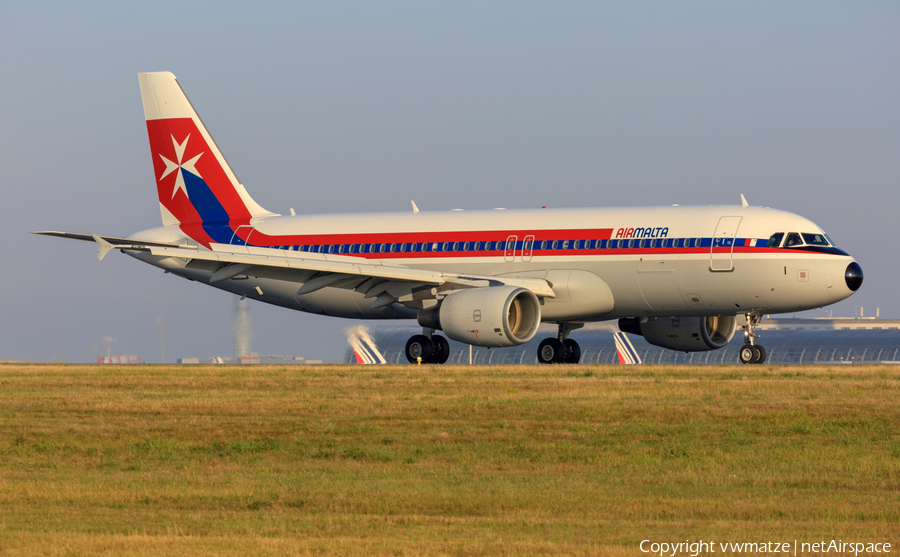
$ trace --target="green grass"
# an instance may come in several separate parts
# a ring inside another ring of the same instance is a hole
[[[0,554],[261,555],[469,555],[484,554],[637,555],[640,540],[668,541],[855,540],[900,543],[900,370],[890,366],[778,367],[532,366],[528,367],[22,366],[0,366]]]

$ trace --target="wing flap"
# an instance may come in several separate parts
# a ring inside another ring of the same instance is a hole
[[[440,285],[446,282],[441,272],[411,268],[405,266],[387,265],[356,261],[348,257],[334,257],[326,259],[319,254],[262,248],[249,248],[241,246],[234,250],[226,250],[219,246],[212,250],[198,250],[186,253],[179,247],[148,246],[147,250],[153,255],[158,256],[197,259],[224,263],[241,264],[254,267],[252,274],[266,267],[339,274],[417,282]],[[304,253],[303,257],[293,255]]]

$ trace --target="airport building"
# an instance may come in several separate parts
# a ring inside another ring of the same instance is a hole
[[[783,318],[763,319],[756,331],[762,336],[757,342],[767,348],[767,364],[900,364],[900,320],[865,318],[813,318],[805,319]],[[694,365],[717,364],[739,364],[738,353],[744,342],[740,328],[728,346],[722,349],[703,352],[679,352],[650,345],[641,336],[627,335],[644,364],[685,364]],[[618,330],[615,322],[594,324],[587,324],[585,328],[574,331],[569,337],[579,342],[582,352],[581,364],[619,364],[613,333]],[[523,345],[510,348],[471,348],[471,360],[473,364],[537,364],[537,349],[540,341],[549,336],[555,336],[556,326],[545,325],[531,341]],[[410,336],[421,333],[421,328],[410,326],[397,327],[378,326],[371,331],[378,347],[388,364],[406,364],[405,345]],[[451,352],[447,365],[470,363],[470,346],[450,340]]]

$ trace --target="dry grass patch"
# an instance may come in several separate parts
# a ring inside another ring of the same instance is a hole
[[[147,366],[0,366],[0,551],[11,554],[334,554],[462,555],[471,554],[635,554],[640,540],[726,539],[730,541],[849,539],[900,542],[900,371],[888,366],[785,367],[527,366],[505,367]]]

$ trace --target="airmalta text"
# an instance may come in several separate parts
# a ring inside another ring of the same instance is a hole
[[[668,227],[658,227],[656,228],[619,228],[616,232],[615,238],[663,238],[668,236]]]

